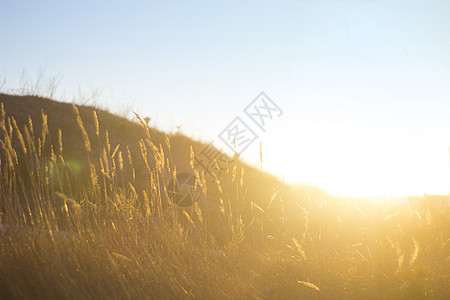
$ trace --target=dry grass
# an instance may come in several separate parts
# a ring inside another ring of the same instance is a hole
[[[101,113],[85,112],[75,106],[71,107],[72,130],[77,130],[80,153],[73,153],[73,132],[67,133],[51,127],[52,119],[44,113],[29,122],[18,122],[13,115],[7,115],[2,107],[0,122],[0,207],[2,227],[0,233],[0,295],[1,299],[54,298],[60,299],[105,298],[195,298],[374,299],[450,299],[450,210],[430,196],[399,204],[377,204],[332,198],[319,191],[284,186],[272,178],[236,161],[220,174],[211,177],[193,168],[204,194],[198,204],[186,210],[172,205],[165,193],[168,181],[181,169],[187,170],[198,147],[181,146],[190,140],[173,136],[154,137],[158,135],[142,121],[141,135],[136,141],[136,147],[111,142],[110,135],[102,122]],[[126,124],[133,132],[138,124]],[[70,118],[68,112],[60,118]],[[64,138],[71,146],[63,145]]]

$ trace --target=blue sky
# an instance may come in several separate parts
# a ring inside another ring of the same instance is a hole
[[[0,71],[7,81],[7,88],[19,87],[22,69],[34,75],[39,67],[45,67],[47,75],[61,77],[60,91],[62,99],[71,100],[80,88],[87,93],[96,88],[102,92],[98,102],[114,111],[121,111],[128,105],[142,114],[152,117],[154,126],[172,132],[179,124],[188,135],[220,145],[217,136],[234,117],[243,115],[242,109],[261,91],[265,91],[284,111],[283,116],[271,124],[266,132],[261,134],[264,156],[264,169],[290,182],[304,182],[316,184],[338,195],[392,195],[448,192],[449,176],[448,148],[450,139],[450,1],[311,0],[245,1],[10,1],[0,0]],[[255,143],[242,156],[255,165],[259,157],[259,143]]]

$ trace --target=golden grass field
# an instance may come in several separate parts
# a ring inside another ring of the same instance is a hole
[[[180,134],[167,135],[137,120],[133,122],[92,107],[71,105],[33,96],[13,96],[1,94],[0,137],[0,299],[13,299],[252,299],[450,299],[450,210],[446,196],[423,196],[392,202],[369,202],[362,199],[345,199],[333,197],[317,188],[305,186],[288,186],[277,179],[243,163],[236,156],[221,173],[206,174],[192,163],[204,145]],[[184,209],[173,205],[167,195],[168,182],[179,172],[192,172],[203,194],[196,204]]]

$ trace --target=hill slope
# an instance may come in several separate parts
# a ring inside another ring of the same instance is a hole
[[[38,97],[0,95],[0,200],[0,299],[40,298],[71,299],[97,298],[104,299],[188,298],[289,299],[422,299],[426,298],[449,299],[450,237],[450,215],[447,207],[436,205],[435,198],[422,198],[396,205],[371,203],[330,197],[320,190],[302,185],[290,187],[271,176],[248,166],[236,159],[220,172],[213,170],[210,174],[194,166],[195,157],[205,145],[181,135],[168,136],[152,128],[90,107],[72,105]],[[193,174],[196,183],[183,191],[201,186],[202,193],[198,201],[186,207],[172,204],[175,195],[173,179],[184,174]]]
[[[42,113],[46,115],[47,119],[50,142],[56,143],[58,139],[58,130],[61,130],[65,156],[81,161],[85,160],[85,147],[81,130],[78,125],[72,104],[59,102],[49,99],[33,96],[17,96],[0,94],[0,103],[3,103],[6,117],[14,117],[20,130],[29,124],[29,118],[31,118],[36,133],[42,133]],[[139,140],[146,137],[146,131],[138,121],[134,122],[103,110],[88,106],[77,105],[83,124],[89,137],[94,156],[98,156],[100,149],[99,144],[105,141],[107,131],[112,150],[119,146],[118,150],[124,151],[129,146],[133,160],[140,161],[135,166],[138,170],[137,175],[141,173],[140,169],[142,157],[140,153]],[[170,140],[173,163],[180,170],[186,171],[190,170],[190,146],[197,155],[209,145],[191,139],[181,134],[171,134],[167,136]],[[162,147],[167,152],[166,134],[153,128],[149,127],[151,141],[158,147]],[[271,175],[262,173],[258,170],[243,164],[248,171],[259,173],[264,177],[264,181],[270,181],[278,185],[282,183]],[[97,142],[96,129],[96,124],[94,116],[94,110],[98,116],[100,143]],[[14,148],[19,148],[19,140],[14,140]]]
[[[111,180],[105,170],[109,167],[104,155],[115,156],[114,162],[118,163],[115,153],[120,153],[123,158],[125,182],[130,178],[140,198],[143,192],[152,188],[151,179],[142,152],[140,142],[146,139],[152,142],[162,154],[166,170],[163,177],[163,189],[168,186],[174,167],[178,173],[198,171],[205,184],[203,190],[207,192],[200,203],[205,207],[218,207],[220,195],[219,189],[228,187],[242,175],[241,181],[245,181],[245,189],[233,192],[241,194],[227,197],[239,198],[239,202],[246,207],[254,203],[263,208],[269,207],[274,219],[294,217],[299,211],[296,205],[303,197],[301,193],[291,194],[291,188],[270,175],[243,163],[236,158],[225,157],[229,162],[221,162],[222,170],[214,170],[215,163],[210,167],[210,172],[199,166],[192,167],[191,147],[196,158],[207,145],[180,134],[168,135],[150,127],[147,134],[145,127],[137,121],[133,122],[125,118],[117,116],[103,110],[88,106],[76,105],[77,109],[89,141],[90,153],[86,152],[86,142],[77,120],[77,115],[72,104],[59,102],[49,99],[33,96],[16,96],[0,94],[0,102],[4,107],[7,123],[14,119],[20,131],[26,131],[31,121],[34,134],[34,142],[40,144],[44,139],[43,154],[48,160],[54,154],[62,156],[70,167],[72,182],[79,182],[86,187],[89,183],[91,164],[95,167],[95,175],[101,180]],[[149,167],[155,170],[157,157],[147,143],[146,150]],[[21,141],[12,134],[12,147],[20,154]],[[129,149],[132,163],[128,164],[127,154]],[[76,191],[71,190],[70,196],[77,198]],[[43,132],[44,118],[47,125]],[[66,194],[66,190],[56,190]],[[62,147],[59,145],[62,135]],[[288,209],[283,211],[281,205]],[[221,187],[216,183],[220,182]]]

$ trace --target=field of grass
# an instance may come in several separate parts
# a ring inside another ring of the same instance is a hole
[[[44,110],[38,117],[18,122],[19,116],[10,115],[2,103],[0,124],[0,299],[147,299],[190,299],[450,299],[450,211],[447,197],[431,196],[418,197],[395,203],[377,203],[353,199],[338,199],[311,187],[287,186],[235,159],[221,173],[206,174],[193,164],[199,146],[189,145],[189,139],[178,135],[158,135],[143,122],[121,125],[106,118],[102,124],[102,112],[75,106],[60,116],[61,122],[70,115],[74,121],[66,130],[51,121]],[[192,172],[203,193],[201,199],[191,207],[181,208],[172,204],[167,193],[168,183],[179,170]],[[137,127],[143,134],[135,139],[135,147],[111,142],[121,129],[132,138]],[[73,144],[77,133],[80,142]]]

